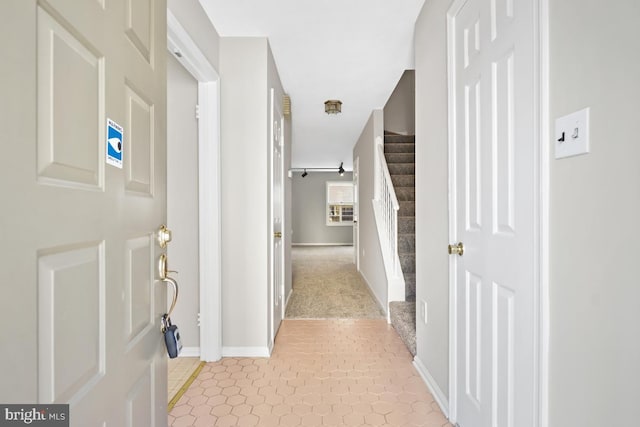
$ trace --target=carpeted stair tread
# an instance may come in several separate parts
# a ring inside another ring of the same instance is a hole
[[[389,306],[391,323],[407,347],[410,353],[414,356],[416,355],[416,306],[415,302],[403,301],[397,301],[395,302],[390,302]]]
[[[398,219],[398,233],[403,234],[408,234],[412,233],[415,234],[415,217],[403,217],[399,216]]]
[[[415,201],[398,201],[400,208],[398,212],[398,216],[407,217],[415,217]]]
[[[411,301],[415,302],[416,298],[415,296],[416,290],[416,273],[404,273],[405,282],[406,288],[406,294],[405,301]]]
[[[385,157],[388,164],[399,163],[415,163],[415,153],[404,153],[385,153]]]
[[[415,234],[403,233],[398,233],[398,253],[415,253]]]
[[[391,175],[397,174],[408,175],[415,175],[415,163],[391,163],[387,165]]]
[[[415,253],[399,253],[398,255],[400,260],[400,264],[403,272],[410,273],[415,273]]]
[[[394,186],[395,190],[396,189],[400,187],[414,187],[415,189],[415,175],[410,175],[406,174],[400,175],[394,174],[396,175],[391,175],[392,182]]]
[[[395,187],[396,196],[398,201],[415,201],[415,187],[397,187],[396,189]]]
[[[415,143],[385,143],[384,148],[384,153],[415,153]]]
[[[415,143],[415,136],[413,135],[388,135],[388,134],[384,136],[384,142],[387,143],[393,144],[394,143]]]

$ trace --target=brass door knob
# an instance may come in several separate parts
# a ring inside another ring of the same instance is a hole
[[[458,254],[456,255],[462,256],[464,252],[464,246],[462,242],[460,242],[456,244],[452,244],[448,245],[448,253],[452,255]]]
[[[277,238],[282,238],[282,233],[280,232],[274,232],[274,237]]]

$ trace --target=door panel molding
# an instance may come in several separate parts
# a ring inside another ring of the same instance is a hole
[[[123,161],[125,165],[126,175],[125,190],[145,196],[153,196],[155,170],[154,151],[155,143],[154,139],[155,117],[155,104],[127,79],[124,86],[125,96],[125,127],[124,142],[126,149]]]
[[[77,32],[69,23],[55,17],[38,5],[37,12],[37,53],[38,103],[37,126],[37,159],[38,181],[46,184],[83,189],[104,190],[104,152],[98,148],[102,146],[102,126],[105,122],[105,72],[103,55]],[[69,96],[70,92],[81,96]],[[58,107],[64,103],[64,110]]]
[[[465,215],[469,212],[459,212],[458,202],[455,190],[459,185],[457,168],[465,166],[456,162],[457,150],[454,142],[464,137],[453,119],[462,106],[456,105],[454,76],[458,73],[474,72],[473,56],[483,54],[487,39],[478,39],[478,28],[484,31],[490,30],[490,41],[498,43],[503,54],[492,62],[491,73],[486,75],[493,83],[491,97],[490,107],[493,119],[483,125],[492,127],[491,154],[490,160],[495,166],[491,174],[493,193],[491,218],[485,218],[483,226],[491,226],[491,233],[496,239],[508,238],[523,228],[514,208],[519,196],[513,180],[514,173],[514,104],[520,96],[513,86],[519,75],[513,68],[512,47],[498,39],[501,33],[511,29],[518,11],[517,0],[494,0],[482,2],[489,14],[475,24],[471,23],[464,33],[462,56],[454,57],[451,49],[457,36],[453,30],[455,16],[471,1],[467,0],[455,0],[447,14],[449,124],[449,230],[450,242],[458,241],[456,226],[459,222],[458,215]],[[532,291],[533,345],[533,412],[530,425],[546,427],[548,423],[548,350],[549,329],[548,284],[549,257],[548,240],[549,221],[548,212],[549,199],[548,94],[548,0],[530,0],[525,7],[532,7],[533,18],[533,59],[518,65],[533,71],[533,151],[532,155],[533,169],[533,252],[530,258],[534,285]],[[507,359],[492,359],[492,367],[513,371],[513,359],[522,346],[522,338],[513,333],[513,323],[516,319],[514,294],[509,282],[498,276],[496,280],[483,285],[490,288],[488,303],[492,308],[491,335],[506,337],[502,347],[493,349],[493,354]],[[464,390],[458,390],[459,377],[457,356],[460,352],[458,332],[463,329],[457,314],[461,301],[455,285],[458,281],[456,264],[459,260],[455,259],[449,263],[450,290],[449,369],[449,419],[454,424],[459,421],[459,405],[457,399]],[[491,412],[498,425],[513,425],[516,403],[513,399],[513,384],[505,383],[496,369],[491,378],[493,399]],[[466,216],[466,225],[477,225]],[[508,107],[500,111],[500,102]],[[486,419],[477,425],[485,425]]]
[[[38,251],[38,323],[38,358],[39,364],[38,397],[39,403],[67,402],[73,404],[87,394],[106,373],[105,255],[104,242],[90,242],[79,244],[69,245]],[[82,286],[78,286],[76,278],[82,278]],[[95,341],[87,341],[87,337],[95,338]]]
[[[148,0],[126,0],[125,10],[126,8],[125,32],[126,36],[135,48],[149,65],[154,66],[154,29],[153,27],[154,21],[148,18],[154,16],[154,9],[155,2]]]

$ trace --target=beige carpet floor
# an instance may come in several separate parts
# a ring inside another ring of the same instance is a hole
[[[292,249],[293,291],[285,313],[286,318],[293,319],[367,318],[369,319],[384,318],[384,314],[368,287],[356,269],[353,259],[353,246],[332,246],[320,247],[294,246]]]

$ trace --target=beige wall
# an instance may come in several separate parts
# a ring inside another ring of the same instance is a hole
[[[220,45],[221,111],[221,190],[222,212],[222,299],[223,352],[225,347],[266,348],[268,338],[265,326],[267,319],[268,242],[267,237],[268,200],[267,185],[268,160],[267,57],[267,40],[263,38],[222,38]]]
[[[386,301],[388,292],[385,269],[374,214],[372,201],[374,197],[375,137],[383,138],[383,110],[374,110],[353,150],[354,165],[357,157],[359,161],[359,213],[358,224],[360,231],[360,244],[358,248],[360,259],[360,272],[365,279],[378,301],[383,304],[383,310],[387,311]]]
[[[636,425],[640,417],[640,282],[633,268],[640,258],[638,221],[640,217],[640,148],[637,125],[640,114],[640,24],[640,2],[633,0],[606,2],[594,0],[551,0],[550,5],[550,133],[553,138],[554,120],[558,117],[585,107],[591,107],[591,154],[560,160],[550,159],[550,305],[551,331],[550,354],[550,427],[573,426]]]
[[[266,38],[221,38],[220,49],[221,108],[221,160],[222,238],[222,300],[223,352],[239,354],[253,354],[264,353],[268,346],[269,286],[270,269],[269,260],[269,185],[270,89],[274,86],[277,96],[282,96],[283,92]],[[285,135],[291,135],[290,128],[285,128]],[[285,149],[285,156],[290,150],[290,143]],[[291,127],[288,120],[286,126]]]
[[[352,181],[352,173],[347,172],[341,177],[335,172],[309,172],[307,177],[302,178],[300,172],[295,172],[292,179],[293,233],[293,244],[353,244],[353,226],[326,226],[326,181]]]
[[[387,102],[384,108],[384,130],[407,135],[413,135],[415,132],[415,74],[414,70],[406,70],[403,74]]]
[[[448,120],[446,16],[451,0],[428,0],[417,20],[415,38],[416,133],[416,300],[428,302],[428,323],[417,322],[417,358],[424,365],[442,393],[448,398],[449,390],[449,283],[447,246],[448,236]]]

